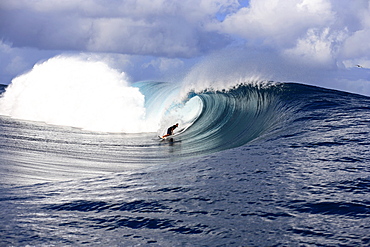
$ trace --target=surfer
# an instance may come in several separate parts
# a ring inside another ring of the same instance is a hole
[[[168,133],[161,138],[164,138],[168,136],[173,135],[174,128],[175,130],[178,126],[178,123],[176,123],[176,124],[168,128],[167,132]]]

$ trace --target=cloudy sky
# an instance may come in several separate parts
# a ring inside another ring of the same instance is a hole
[[[73,0],[0,0],[0,83],[9,84],[14,77],[31,69],[35,63],[46,60],[57,55],[72,55],[105,61],[111,66],[127,73],[132,81],[149,80],[180,80],[195,71],[203,69],[212,77],[214,70],[224,74],[255,75],[263,79],[279,81],[295,81],[370,95],[370,0],[364,0],[216,0]]]

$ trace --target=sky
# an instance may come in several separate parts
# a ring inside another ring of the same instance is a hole
[[[36,64],[57,56],[76,56],[88,59],[103,61],[113,68],[125,72],[132,82],[144,80],[154,80],[177,81],[187,78],[193,80],[224,78],[254,76],[265,80],[298,82],[362,94],[370,96],[370,0],[364,0],[225,0],[110,0],[0,0],[0,83],[8,84],[17,76],[30,70]]]

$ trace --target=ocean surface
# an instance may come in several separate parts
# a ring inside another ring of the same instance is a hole
[[[45,87],[14,80],[11,86],[1,86],[0,111],[0,246],[370,246],[370,97],[295,83],[279,83],[252,81],[216,89],[207,87],[193,89],[166,82],[141,82],[121,88],[114,86],[93,86],[94,93],[84,96],[90,87],[78,88],[75,96],[63,90],[70,87],[57,88],[58,94]],[[129,103],[116,100],[110,104],[120,106],[110,114],[110,105],[100,109],[121,89],[133,97]],[[172,141],[158,139],[175,122],[180,123]]]

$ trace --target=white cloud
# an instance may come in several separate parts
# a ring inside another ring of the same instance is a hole
[[[331,5],[329,1],[323,0],[305,1],[307,0],[287,0],[283,1],[273,0],[251,0],[249,6],[240,9],[237,13],[229,15],[221,25],[220,28],[223,32],[234,34],[253,42],[258,42],[262,41],[271,45],[287,46],[292,45],[297,38],[306,33],[308,29],[318,27],[324,26],[333,20],[334,14],[331,10]]]
[[[345,1],[341,0],[288,0],[284,1],[272,0],[251,0],[248,6],[241,8],[237,12],[229,14],[222,23],[213,22],[208,28],[241,38],[247,43],[249,49],[271,49],[283,55],[288,59],[299,60],[304,60],[306,64],[315,67],[325,66],[331,68],[353,59],[370,60],[370,7],[370,2],[366,0]]]
[[[347,58],[356,57],[369,56],[370,46],[370,28],[368,29],[360,30],[356,32],[345,41],[343,45],[342,53],[343,57]]]
[[[322,29],[324,30],[310,29],[308,30],[306,36],[302,38],[297,40],[297,43],[295,47],[284,51],[284,54],[291,58],[296,60],[301,58],[307,64],[312,64],[316,66],[327,66],[331,67],[336,65],[336,44],[340,43],[346,37],[345,33],[339,32],[340,33],[330,32],[329,28]]]

